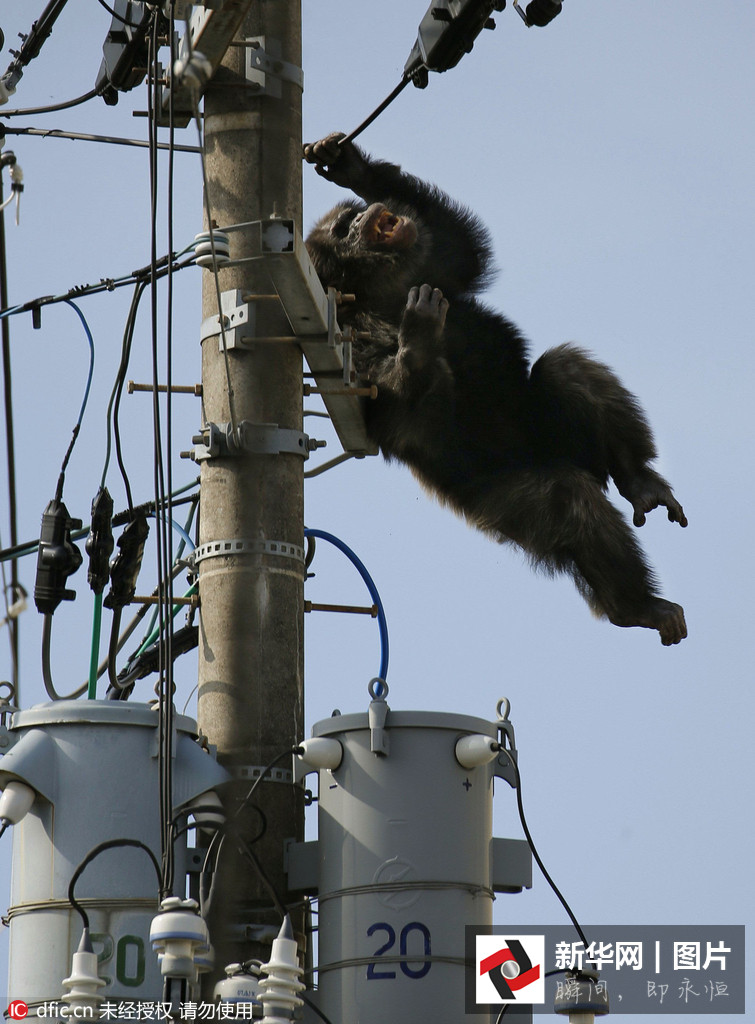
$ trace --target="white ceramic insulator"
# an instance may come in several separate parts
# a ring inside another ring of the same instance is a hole
[[[209,950],[209,934],[205,922],[196,912],[197,904],[192,900],[183,901],[177,897],[169,897],[162,901],[162,911],[153,919],[150,929],[150,940],[153,950],[157,952],[162,975],[166,977],[195,979],[198,967],[205,968],[205,955]]]
[[[487,764],[496,758],[499,751],[499,744],[490,737],[480,734],[473,734],[462,737],[458,740],[455,747],[455,756],[460,765],[466,769],[470,769]]]
[[[286,918],[278,937],[273,941],[270,960],[260,968],[267,976],[262,978],[259,984],[259,1000],[263,1005],[265,1011],[261,1024],[290,1024],[295,1010],[303,1002],[296,993],[306,988],[300,980],[301,971],[298,961],[298,949],[296,941],[285,934],[291,927],[290,920]],[[286,1013],[285,1017],[280,1015],[280,1011]]]
[[[225,813],[220,798],[214,790],[209,790],[199,795],[188,805],[188,809],[198,824],[207,827],[221,827],[225,820]],[[191,809],[195,807],[199,809],[195,811]],[[211,809],[217,807],[217,812]]]
[[[197,265],[207,268],[213,268],[213,241],[215,253],[215,265],[220,266],[230,261],[230,239],[227,233],[214,229],[210,239],[210,232],[204,232],[195,236],[194,245],[195,261]]]
[[[71,976],[63,980],[64,994],[61,1001],[68,1004],[70,1008],[82,1008],[97,1007],[104,1001],[104,997],[97,991],[107,983],[97,975],[97,954],[93,952],[84,952],[78,951],[73,954]]]
[[[303,753],[299,755],[300,759],[313,769],[322,769],[335,770],[340,766],[343,756],[343,748],[341,743],[335,739],[324,737],[316,737],[304,741],[301,745]]]
[[[33,803],[36,795],[36,791],[26,784],[16,780],[10,780],[6,785],[0,795],[0,819],[15,825],[26,815]]]
[[[259,974],[254,974],[242,968],[240,964],[235,963],[228,965],[225,969],[226,977],[215,985],[214,992],[214,999],[225,1005],[250,1004],[257,1007],[261,1005],[258,998],[259,980]]]

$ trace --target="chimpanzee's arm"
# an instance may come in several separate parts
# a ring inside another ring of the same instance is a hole
[[[352,143],[338,144],[344,133],[332,133],[324,139],[304,147],[305,160],[316,165],[316,170],[321,176],[353,191],[368,203],[381,202],[390,208],[398,204],[400,214],[407,207],[418,215],[420,232],[424,228],[430,237],[430,248],[425,259],[424,280],[431,280],[451,296],[479,291],[485,284],[490,271],[491,245],[487,231],[475,216],[436,187],[402,171],[396,164],[372,159]]]

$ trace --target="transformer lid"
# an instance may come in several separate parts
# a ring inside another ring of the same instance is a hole
[[[444,729],[458,733],[480,733],[491,736],[491,739],[497,739],[498,724],[482,718],[454,713],[429,711],[396,711],[388,709],[385,724],[385,729],[408,728]],[[311,735],[315,737],[336,735],[340,733],[371,729],[368,712],[343,715],[337,714],[313,724]]]
[[[92,723],[103,724],[123,724],[148,727],[154,729],[157,723],[157,710],[148,704],[135,702],[100,700],[60,700],[33,706],[32,708],[15,712],[12,717],[11,730],[17,730],[48,725]],[[187,733],[194,737],[198,734],[196,723],[190,717],[174,713],[174,724],[178,731]]]

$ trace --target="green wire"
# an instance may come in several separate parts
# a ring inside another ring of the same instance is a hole
[[[92,700],[96,699],[96,689],[98,668],[102,613],[103,596],[101,592],[95,594],[90,663],[89,677],[87,695],[87,699]]]

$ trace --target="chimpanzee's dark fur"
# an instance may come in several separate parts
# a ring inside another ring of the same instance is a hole
[[[620,626],[641,626],[658,629],[663,645],[676,644],[687,635],[682,607],[659,598],[656,582],[626,521],[604,495],[609,476],[633,507],[635,526],[643,525],[646,513],[663,504],[671,521],[688,523],[668,484],[648,464],[657,456],[650,429],[637,402],[610,370],[571,344],[548,351],[530,368],[524,339],[514,325],[473,298],[484,285],[489,268],[490,244],[486,230],[475,217],[440,192],[388,163],[372,160],[336,133],[305,148],[305,157],[324,177],[350,189],[367,202],[342,203],[318,222],[305,243],[323,284],[356,295],[356,302],[342,306],[338,319],[371,336],[354,344],[357,369],[378,388],[378,398],[367,405],[369,433],[386,457],[404,460],[424,484],[469,521],[495,538],[517,542],[537,565],[571,574],[594,611]]]

